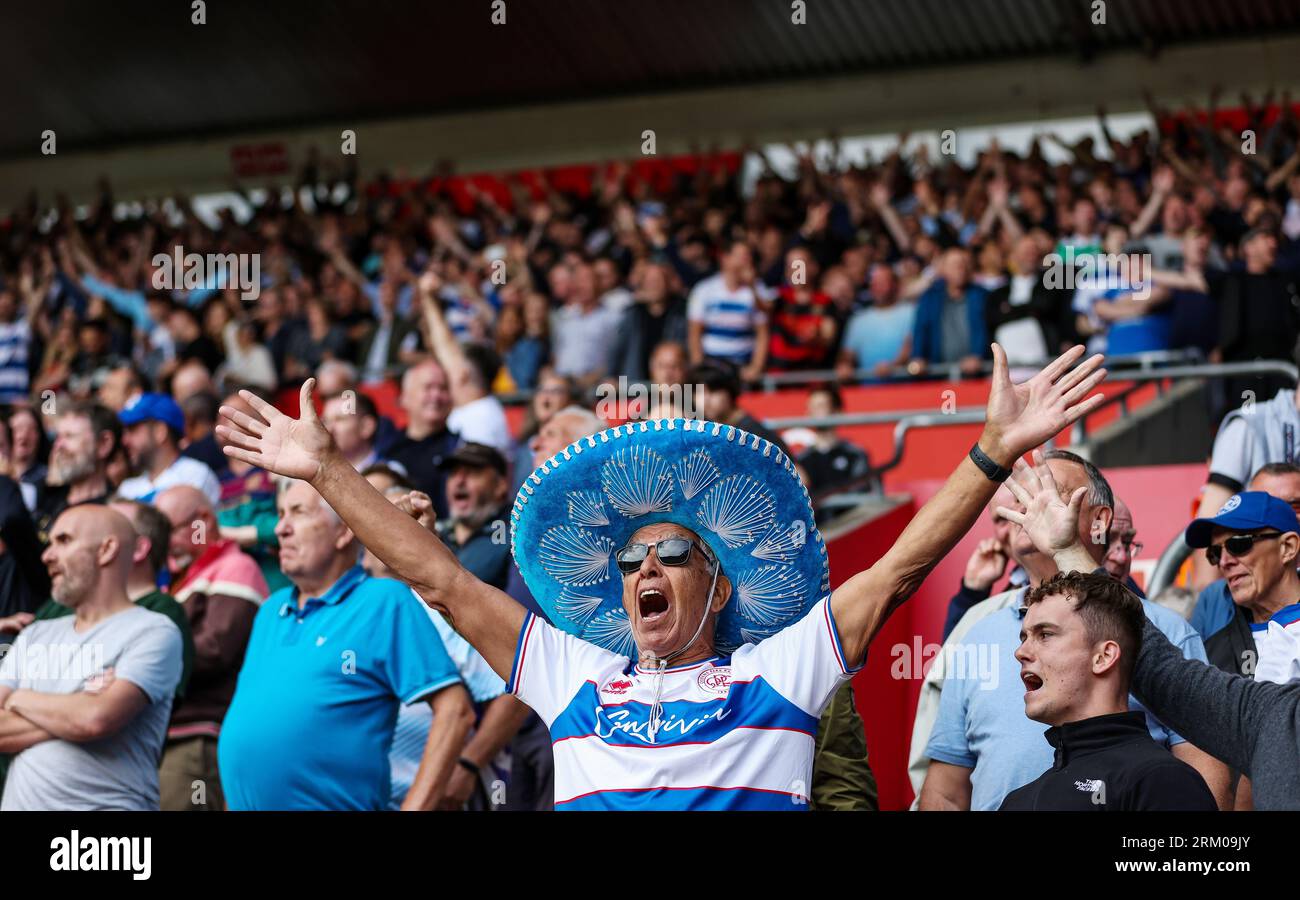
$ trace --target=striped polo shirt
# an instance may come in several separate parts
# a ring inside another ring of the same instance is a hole
[[[746,644],[732,655],[667,669],[663,676],[658,730],[652,735],[649,720],[656,689],[656,673],[624,657],[569,635],[529,613],[522,627],[508,689],[537,712],[551,732],[555,766],[555,807],[559,810],[807,810],[819,715],[838,687],[858,669],[848,668],[826,596],[798,622],[758,644]]]

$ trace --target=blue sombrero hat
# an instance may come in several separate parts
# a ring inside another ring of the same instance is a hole
[[[722,574],[730,579],[734,592],[719,619],[715,642],[722,653],[768,637],[801,618],[829,589],[829,569],[824,542],[815,524],[810,498],[790,459],[772,443],[731,425],[677,418],[625,424],[578,440],[532,472],[517,495],[511,517],[511,552],[529,589],[555,626],[627,657],[637,656],[630,623],[622,604],[622,578],[613,556],[640,527],[661,522],[677,523],[696,532],[720,561]]]

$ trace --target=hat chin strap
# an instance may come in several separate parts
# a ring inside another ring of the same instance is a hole
[[[665,667],[692,647],[699,638],[708,619],[712,600],[720,571],[720,562],[715,562],[712,580],[704,612],[693,636],[680,648],[664,657],[660,657],[655,653],[647,651],[646,655],[651,663],[657,664],[661,669]]]
[[[648,734],[650,743],[655,744],[662,714],[662,706],[661,701],[664,672],[669,664],[688,650],[699,638],[708,619],[720,569],[720,561],[715,561],[713,577],[704,612],[695,633],[682,647],[665,657],[660,657],[650,651],[646,655],[656,667],[655,676],[655,692],[648,720]]]

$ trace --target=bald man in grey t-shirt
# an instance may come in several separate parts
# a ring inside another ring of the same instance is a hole
[[[71,616],[34,623],[21,632],[0,666],[0,687],[67,695],[104,686],[104,671],[112,669],[112,679],[128,681],[146,695],[148,703],[116,733],[83,743],[59,739],[43,741],[18,754],[9,770],[0,811],[114,809],[155,810],[159,808],[158,766],[176,685],[180,678],[182,641],[179,629],[167,617],[139,606],[110,616],[83,633],[75,632],[76,618]]]

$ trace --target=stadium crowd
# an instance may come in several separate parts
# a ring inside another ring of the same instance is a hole
[[[381,493],[439,537],[465,570],[544,617],[513,561],[504,531],[516,493],[534,467],[608,424],[593,401],[604,385],[648,384],[647,402],[614,420],[683,416],[730,424],[787,447],[737,402],[747,387],[771,372],[828,372],[808,401],[811,416],[841,410],[838,384],[924,377],[943,367],[983,376],[996,340],[1011,366],[1039,367],[1077,343],[1110,356],[1190,347],[1211,361],[1293,360],[1300,331],[1300,128],[1289,95],[1216,117],[1217,94],[1207,110],[1153,111],[1159,128],[1119,140],[1102,124],[1105,146],[1060,144],[1069,161],[1049,165],[1038,140],[1024,156],[990,143],[969,168],[901,141],[885,159],[859,167],[799,150],[793,178],[767,164],[749,192],[736,154],[702,153],[661,168],[614,162],[567,186],[530,177],[359,181],[354,167],[313,158],[293,186],[267,191],[244,222],[227,208],[207,223],[179,196],[124,217],[109,188],[81,216],[63,199],[47,211],[34,198],[0,229],[0,630],[13,645],[0,668],[0,750],[10,754],[3,809],[550,808],[556,798],[548,725],[442,615],[425,607],[312,487],[223,452],[221,406],[265,418],[249,394],[277,403],[311,376],[332,445]],[[946,645],[1021,647],[1001,660],[995,691],[941,654],[925,679],[908,768],[921,808],[1059,808],[1078,798],[1046,776],[1129,741],[1138,751],[1107,760],[1115,808],[1300,808],[1294,771],[1300,692],[1300,457],[1296,390],[1266,378],[1228,384],[1265,393],[1259,415],[1228,413],[1215,441],[1200,518],[1188,529],[1198,593],[1146,598],[1129,575],[1141,522],[1088,460],[1059,449],[1011,478],[988,506],[996,535],[978,546],[947,615]],[[814,808],[872,809],[876,794],[861,723],[846,683],[821,712],[809,798]],[[814,497],[859,483],[871,473],[865,451],[823,427],[796,460]],[[1054,664],[1038,635],[1064,595],[1089,638],[1104,635],[1115,659]],[[182,278],[170,262],[190,254],[258,258],[253,291],[224,269]],[[36,671],[40,645],[115,661],[88,678]],[[1069,502],[1084,558],[1034,528]],[[1112,701],[1068,708],[1071,678]],[[1058,693],[1027,706],[1022,672]],[[511,429],[505,403],[527,403],[522,429]],[[1255,133],[1254,153],[1245,153],[1232,121]],[[385,384],[397,397],[393,416],[375,403]]]

